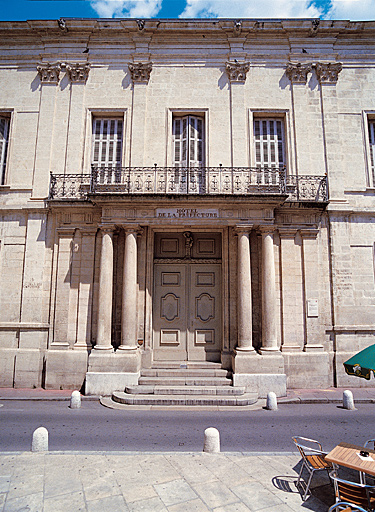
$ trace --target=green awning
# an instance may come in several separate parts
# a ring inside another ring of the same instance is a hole
[[[347,374],[356,376],[370,380],[371,372],[375,372],[375,345],[371,345],[358,353],[345,362],[343,363]]]

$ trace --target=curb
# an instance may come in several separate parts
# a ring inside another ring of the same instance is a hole
[[[25,397],[19,396],[21,397],[0,397],[0,402],[3,401],[70,401],[71,397]],[[99,401],[101,397],[99,396],[94,395],[92,396],[81,396],[81,400],[84,401]]]

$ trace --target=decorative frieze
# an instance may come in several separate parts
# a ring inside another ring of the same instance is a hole
[[[128,67],[133,82],[142,83],[148,83],[152,69],[152,62],[147,62],[149,63],[129,63]]]
[[[342,69],[342,63],[316,63],[315,67],[318,80],[321,84],[324,83],[337,83],[339,73]]]
[[[53,64],[47,63],[42,63],[37,66],[37,71],[40,77],[41,83],[53,83],[57,84],[59,82],[59,78],[61,69],[60,63]]]
[[[88,63],[77,63],[73,64],[66,64],[66,69],[69,79],[74,83],[85,83],[88,78],[90,68],[90,64]]]
[[[312,67],[311,64],[292,63],[288,63],[286,70],[286,75],[292,83],[297,83],[306,84],[307,80],[307,74],[311,71]]]
[[[250,62],[226,62],[226,71],[230,81],[233,82],[242,82],[246,81],[247,72],[249,71],[250,67]]]

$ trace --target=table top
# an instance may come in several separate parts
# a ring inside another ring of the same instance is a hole
[[[369,474],[375,476],[375,450],[347,443],[340,443],[326,455],[325,459],[330,462]],[[363,450],[369,452],[371,460],[367,460],[363,457],[360,457],[359,452]]]

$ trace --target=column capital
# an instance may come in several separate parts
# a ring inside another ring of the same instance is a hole
[[[243,233],[249,234],[252,230],[254,227],[255,226],[251,224],[247,224],[245,225],[237,225],[233,228],[234,232],[237,236]]]
[[[115,225],[105,224],[99,224],[99,226],[98,226],[102,232],[108,233],[110,234],[114,232],[116,228],[116,226]]]
[[[258,229],[261,234],[265,236],[270,234],[272,235],[275,233],[276,229],[277,228],[273,225],[260,225],[262,226],[258,226]]]
[[[67,237],[73,237],[75,233],[75,227],[58,227],[57,230],[57,232],[59,236],[59,238]]]
[[[87,81],[90,69],[90,64],[86,62],[84,63],[76,63],[74,64],[68,63],[65,65],[67,73],[71,82],[76,83],[84,83]]]
[[[142,234],[143,230],[143,228],[142,227],[138,225],[124,224],[117,224],[117,226],[125,231],[125,233],[134,233],[138,235]]]
[[[87,227],[83,226],[85,227],[80,227],[79,229],[82,234],[82,235],[89,236],[95,236],[98,230],[97,231],[97,227]]]

